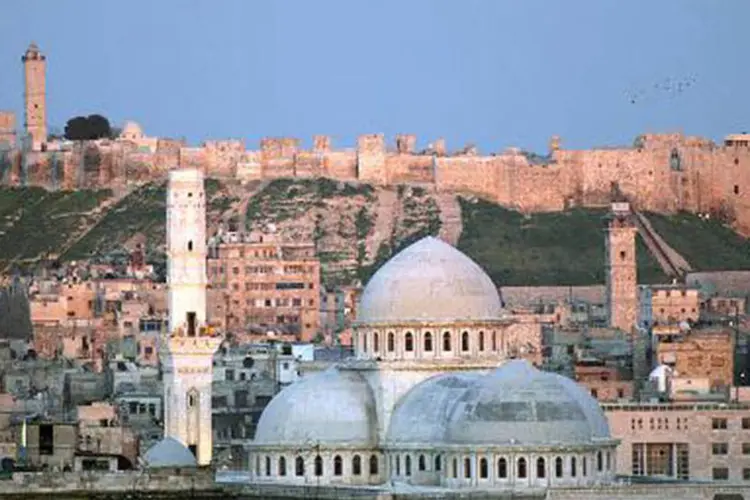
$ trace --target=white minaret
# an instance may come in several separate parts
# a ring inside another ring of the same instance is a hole
[[[162,360],[164,367],[165,436],[176,438],[192,450],[199,465],[210,465],[212,454],[212,419],[211,404],[212,358],[222,339],[206,325],[206,217],[203,173],[196,169],[170,170],[167,194],[167,273],[169,312],[168,336],[163,341]]]

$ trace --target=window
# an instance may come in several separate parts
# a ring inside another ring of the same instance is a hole
[[[542,456],[537,459],[536,468],[536,474],[537,478],[545,478],[546,476],[546,465],[545,460]]]
[[[742,429],[746,430],[750,429],[750,417],[743,417],[742,420]]]
[[[738,195],[740,192],[739,185],[734,185],[734,189],[733,190],[735,195]]]
[[[54,426],[51,424],[39,424],[39,455],[54,455]]]
[[[481,331],[479,333],[479,351],[484,351],[484,333],[485,332]]]
[[[469,351],[469,336],[468,332],[464,331],[462,334],[462,338],[461,343],[462,347],[462,351],[466,352]]]
[[[563,460],[560,456],[555,459],[555,477],[560,478],[563,476]]]
[[[405,337],[405,351],[410,352],[412,352],[414,348],[413,341],[413,334],[410,332],[406,332]]]
[[[458,476],[458,463],[457,458],[453,458],[452,463],[452,476],[453,478],[457,478]]]
[[[464,461],[464,477],[468,479],[472,477],[471,470],[471,459],[469,458],[465,458]]]
[[[298,456],[295,460],[295,472],[296,476],[304,476],[304,460],[302,457]]]
[[[713,418],[712,421],[712,429],[715,430],[723,430],[727,429],[727,419],[725,418]]]
[[[423,455],[419,455],[418,460],[418,470],[421,471],[425,471],[426,469],[425,456]]]
[[[571,477],[576,477],[577,473],[577,464],[576,457],[571,457]]]
[[[373,344],[372,348],[373,352],[377,353],[379,350],[379,336],[377,332],[373,332]]]
[[[522,479],[527,477],[527,463],[525,458],[519,458],[517,464],[517,477]]]
[[[405,460],[405,475],[407,476],[411,476],[411,459],[410,455],[406,455]]]
[[[481,458],[479,462],[479,472],[480,478],[484,479],[488,478],[488,462],[486,458]]]
[[[678,443],[676,448],[677,450],[677,478],[680,479],[686,480],[690,478],[689,460],[689,449],[688,444],[684,443]]]
[[[426,332],[424,335],[424,351],[427,352],[432,352],[432,337],[430,332]]]
[[[743,480],[750,480],[750,468],[743,468],[742,471]]]
[[[317,455],[314,460],[314,470],[315,476],[319,477],[323,475],[323,461],[320,455]]]
[[[507,478],[508,473],[507,466],[507,460],[504,458],[500,458],[498,461],[498,478],[504,479]]]
[[[387,341],[388,344],[387,349],[388,347],[388,352],[393,352],[395,349],[395,342],[394,333],[389,331]]]
[[[596,399],[597,397],[598,399],[598,393],[597,389],[591,389],[590,392],[592,397]]]
[[[441,471],[441,457],[440,455],[436,455],[435,458],[434,463],[435,461],[435,471]]]
[[[729,469],[726,467],[716,467],[712,469],[712,476],[713,480],[729,480]]]
[[[600,473],[603,469],[603,455],[601,451],[598,451],[597,456],[597,469]]]
[[[712,455],[727,455],[728,453],[728,443],[724,442],[722,443],[712,443]],[[743,453],[744,451],[744,442],[743,444]]]
[[[369,467],[370,475],[377,475],[378,473],[378,457],[375,455],[371,455],[369,462]]]
[[[337,455],[334,458],[334,476],[341,476],[343,467],[342,466],[342,460],[341,456]],[[316,466],[316,471],[317,469],[317,464]],[[322,476],[322,470],[321,472],[320,476],[321,474]],[[316,475],[320,475],[318,474],[316,473]]]
[[[443,335],[443,351],[451,351],[451,342],[450,333],[446,331]]]
[[[357,476],[361,475],[361,470],[362,466],[361,461],[361,457],[358,455],[354,455],[352,462],[352,474],[356,476]]]
[[[367,343],[367,334],[365,333],[363,333],[362,338],[362,351],[366,353],[368,348]]]
[[[582,460],[582,475],[585,477],[587,474],[587,457],[583,457]]]
[[[625,260],[626,258],[626,251],[620,251],[620,256],[621,260]]]
[[[397,455],[395,458],[396,468],[396,474],[397,476],[400,475],[400,456]]]
[[[284,458],[283,456],[279,458],[278,463],[278,475],[282,477],[286,475],[286,463],[285,456]]]
[[[745,455],[750,455],[750,443],[742,443],[742,454]]]
[[[266,456],[265,459],[265,475],[267,476],[271,476],[271,458],[268,456]]]
[[[189,242],[188,240],[188,246],[187,244],[188,251],[192,251],[193,249],[193,243],[191,239]]]

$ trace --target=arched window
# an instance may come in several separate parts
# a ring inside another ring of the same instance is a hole
[[[188,250],[188,251],[192,251],[193,249],[193,243],[191,239],[189,242],[188,240],[188,246],[187,244]]]
[[[426,469],[426,465],[425,456],[423,455],[419,455],[418,460],[418,470],[421,471],[425,471]]]
[[[267,476],[271,476],[271,458],[268,456],[266,456],[265,459],[265,475]]]
[[[576,457],[571,457],[571,477],[576,477],[577,473],[577,464]]]
[[[527,464],[526,459],[522,457],[518,459],[517,466],[517,477],[522,479],[527,477]]]
[[[468,479],[472,477],[471,464],[471,459],[469,458],[465,458],[464,461],[464,477]]]
[[[466,330],[462,333],[461,342],[461,347],[463,352],[469,351],[469,334]]]
[[[363,343],[362,341],[363,348],[363,352],[365,352],[366,353],[368,349],[367,340],[367,334],[365,333],[364,332],[362,336],[363,338]]]
[[[493,351],[497,351],[497,344],[496,333],[494,330],[491,335],[492,352]]]
[[[452,476],[453,478],[457,478],[458,476],[458,463],[457,458],[453,458],[452,463]]]
[[[432,337],[430,332],[426,332],[424,335],[424,351],[427,352],[432,352]]]
[[[607,451],[606,456],[606,469],[608,472],[611,468],[611,455],[609,451]]]
[[[394,335],[393,331],[388,333],[387,341],[388,345],[387,346],[388,352],[393,352],[395,349],[395,342]]]
[[[563,460],[560,456],[555,459],[555,477],[560,478],[563,476]]]
[[[256,456],[255,465],[255,472],[256,476],[260,476],[261,474],[261,472],[260,455]]]
[[[498,461],[498,478],[503,478],[501,479],[507,478],[508,474],[507,461],[505,458],[500,458]]]
[[[399,476],[400,474],[400,457],[398,454],[395,458],[396,468],[396,475]]]
[[[284,477],[282,476],[286,476],[286,462],[285,457],[281,456],[278,461],[278,475]]]
[[[379,337],[377,332],[374,332],[373,335],[373,352],[379,352]]]
[[[405,334],[405,351],[410,352],[414,351],[414,344],[413,335],[410,331]]]
[[[587,474],[587,459],[584,455],[584,457],[582,457],[582,476],[584,476],[584,478]]]
[[[441,457],[440,455],[436,455],[434,460],[435,464],[435,471],[441,471]]]
[[[545,460],[542,456],[537,459],[536,468],[536,474],[537,478],[545,478],[546,476],[546,467]]]
[[[320,455],[317,455],[314,460],[314,470],[315,476],[319,477],[323,475],[323,461]]]
[[[378,457],[375,455],[371,455],[369,462],[369,467],[370,475],[377,475],[378,473]]]
[[[488,478],[488,462],[486,458],[481,458],[479,462],[479,474],[480,478],[484,479]]]
[[[443,335],[443,351],[451,351],[451,342],[450,333],[446,331]]]
[[[597,469],[600,473],[603,469],[603,455],[601,451],[598,451],[597,454]]]
[[[298,456],[295,460],[295,475],[298,476],[304,476],[304,460],[302,457]]]
[[[406,455],[405,460],[405,475],[407,476],[411,476],[411,459],[410,455]]]
[[[352,462],[352,474],[356,476],[362,475],[361,474],[361,470],[362,466],[361,461],[361,457],[358,455],[354,455]]]
[[[337,455],[334,458],[334,476],[341,476],[343,467],[342,466],[342,460],[341,456]],[[321,474],[319,475],[322,475],[322,471],[321,469]]]
[[[482,352],[485,350],[484,341],[484,332],[480,330],[478,339],[479,343],[479,351],[483,351]]]

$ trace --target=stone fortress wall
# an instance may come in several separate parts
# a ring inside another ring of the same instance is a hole
[[[512,148],[500,153],[481,155],[472,147],[449,153],[440,139],[422,151],[416,150],[416,136],[397,135],[395,147],[390,148],[382,134],[360,135],[354,149],[334,149],[329,136],[314,136],[312,149],[302,149],[297,138],[263,138],[258,150],[248,150],[241,140],[207,141],[200,147],[187,147],[181,140],[151,139],[155,147],[145,148],[125,138],[70,145],[53,152],[54,144],[50,144],[47,151],[22,151],[16,148],[0,153],[0,183],[7,185],[34,185],[54,189],[116,187],[165,177],[167,170],[175,165],[201,168],[207,176],[244,181],[323,176],[340,180],[366,182],[383,186],[409,183],[428,184],[439,190],[472,193],[523,212],[556,211],[575,206],[605,206],[615,184],[637,209],[667,213],[683,210],[697,213],[720,212],[736,220],[736,227],[748,235],[750,230],[750,135],[729,136],[720,146],[709,139],[674,134],[643,134],[629,147],[582,150],[567,150],[560,147],[559,139],[553,138],[547,156],[534,155]]]

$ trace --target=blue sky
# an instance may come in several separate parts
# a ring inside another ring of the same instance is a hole
[[[34,39],[48,58],[48,124],[61,129],[68,117],[99,112],[118,124],[129,118],[140,122],[148,134],[185,138],[195,145],[206,139],[242,138],[253,148],[263,136],[295,136],[309,146],[313,134],[332,135],[335,147],[352,147],[358,134],[382,132],[390,139],[399,132],[417,134],[419,146],[443,136],[451,150],[473,142],[485,153],[513,146],[545,152],[550,135],[560,134],[565,148],[588,148],[600,145],[631,144],[637,133],[679,131],[719,139],[728,133],[750,129],[750,66],[748,62],[750,0],[397,0],[277,0],[131,0],[124,2],[93,0],[4,0],[0,28],[0,109],[15,109],[22,124],[22,52]],[[679,93],[662,89],[686,81],[695,82]]]

